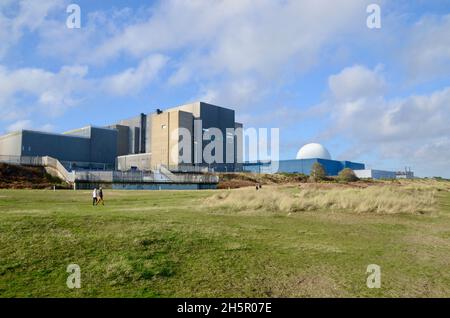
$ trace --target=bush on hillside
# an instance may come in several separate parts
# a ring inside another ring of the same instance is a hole
[[[325,179],[326,177],[325,169],[324,168],[320,163],[317,162],[313,164],[310,175],[310,181],[315,182],[317,182]]]
[[[353,170],[349,168],[344,168],[346,169],[341,170],[338,175],[338,181],[343,182],[351,182],[358,181],[359,179],[356,175]]]

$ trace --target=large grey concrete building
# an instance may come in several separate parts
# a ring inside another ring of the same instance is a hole
[[[192,167],[200,167],[218,171],[233,171],[242,169],[242,124],[236,123],[234,110],[201,102],[197,102],[147,114],[143,113],[136,117],[119,121],[106,127],[86,127],[61,134],[49,133],[27,130],[15,132],[0,137],[0,156],[49,156],[58,159],[69,169],[112,169],[127,170],[131,169],[150,170],[162,165],[172,170],[178,171]],[[213,148],[214,162],[203,156],[212,140],[221,145],[222,151]],[[190,134],[180,135],[180,129]],[[181,147],[182,144],[189,147]]]
[[[63,163],[69,169],[75,168],[110,169],[114,167],[117,150],[117,131],[112,129],[92,127],[87,127],[62,134],[57,134],[28,130],[23,130],[5,135],[0,137],[0,156],[24,156],[28,157],[41,156],[48,156],[56,158]]]

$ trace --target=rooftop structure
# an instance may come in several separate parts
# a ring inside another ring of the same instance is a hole
[[[326,148],[322,145],[317,143],[309,143],[300,148],[300,149],[297,154],[296,159],[321,159],[330,160],[332,159],[330,154]]]

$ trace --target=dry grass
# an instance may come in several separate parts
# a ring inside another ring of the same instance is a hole
[[[266,187],[258,191],[250,188],[225,191],[206,199],[206,204],[211,207],[239,212],[246,211],[286,212],[317,211],[341,211],[359,213],[398,214],[399,213],[418,214],[429,213],[433,211],[436,203],[436,189],[429,186],[425,187],[415,184],[406,186],[381,186],[362,188],[346,188],[336,187],[328,189],[317,189],[311,188],[301,189],[289,187]]]

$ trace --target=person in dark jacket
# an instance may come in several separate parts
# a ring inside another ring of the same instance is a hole
[[[104,205],[103,192],[103,190],[101,186],[98,191],[98,199],[96,204],[98,205],[101,201],[102,205]]]

